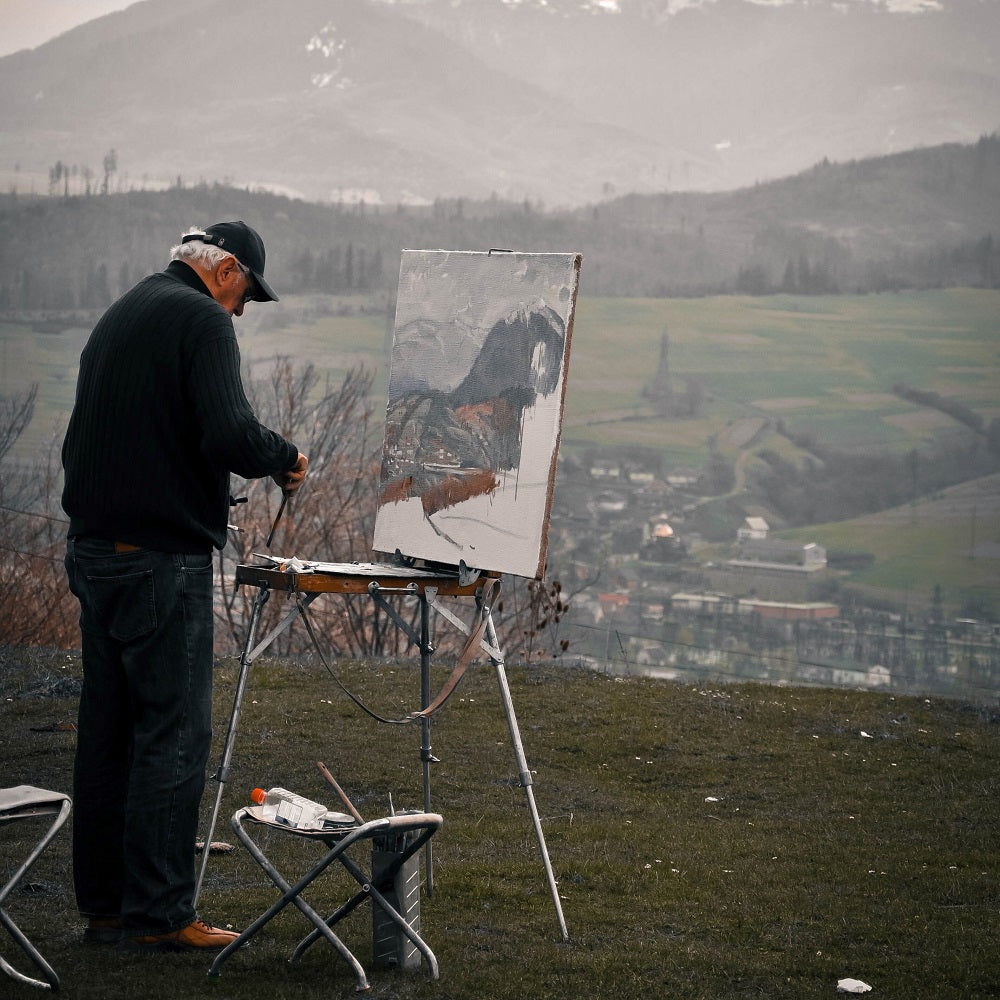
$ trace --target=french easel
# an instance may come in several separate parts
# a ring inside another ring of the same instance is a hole
[[[234,583],[257,588],[240,659],[240,666],[220,765],[214,777],[217,785],[195,890],[195,906],[202,886],[212,839],[231,767],[232,754],[252,664],[300,617],[321,660],[326,662],[307,609],[321,595],[366,595],[420,651],[421,679],[421,708],[402,721],[420,724],[424,811],[431,812],[430,765],[436,761],[431,749],[431,718],[452,693],[470,660],[481,650],[487,654],[494,666],[522,787],[525,793],[562,939],[570,940],[533,792],[533,781],[526,759],[492,615],[492,607],[500,589],[499,575],[456,567],[425,569],[402,565],[313,563],[304,571],[291,570],[280,561],[269,557],[271,566],[238,565]],[[456,666],[436,696],[431,697],[430,668],[433,647],[430,641],[430,613],[432,609],[467,637]],[[295,603],[264,638],[256,640],[262,610],[272,592],[287,594]],[[403,595],[417,598],[419,605],[419,631],[405,621],[387,599]],[[437,600],[443,596],[475,599],[476,613],[468,625]],[[433,872],[430,840],[425,845],[427,891],[433,894]]]

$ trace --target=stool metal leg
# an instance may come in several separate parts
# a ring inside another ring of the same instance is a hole
[[[7,930],[13,939],[31,960],[44,977],[44,981],[23,974],[0,956],[0,969],[14,980],[31,986],[57,991],[60,985],[59,977],[51,966],[14,922],[3,908],[4,903],[68,818],[72,803],[67,797],[60,804],[59,808],[45,808],[25,809],[22,813],[13,812],[0,818],[3,823],[23,819],[50,816],[55,817],[48,831],[0,892],[0,922]]]
[[[373,879],[346,853],[349,848],[363,841],[368,842],[384,834],[415,832],[415,836],[393,862],[378,873],[379,884],[392,883],[399,869],[421,849],[443,822],[438,814],[415,813],[373,820],[339,834],[294,830],[278,827],[281,832],[315,840],[329,849],[316,865],[293,884],[281,874],[263,853],[243,824],[270,826],[256,819],[248,806],[232,816],[232,829],[254,859],[283,895],[246,928],[239,937],[217,955],[209,970],[209,976],[220,976],[221,966],[233,952],[244,946],[274,917],[291,903],[313,924],[313,929],[297,946],[288,962],[295,964],[315,941],[325,938],[349,965],[355,974],[358,991],[367,990],[368,983],[364,970],[350,950],[331,928],[367,900],[380,908],[423,956],[434,979],[438,979],[438,963],[433,953],[417,932],[373,883]],[[360,890],[324,920],[300,895],[335,862],[339,862],[360,886]]]
[[[54,991],[59,989],[60,981],[58,975],[2,909],[0,909],[0,921],[6,928],[16,942],[34,963],[45,978],[45,982],[28,976],[20,972],[0,956],[0,969],[10,977],[24,984]]]
[[[415,932],[409,923],[372,883],[372,879],[346,854],[342,853],[337,857],[341,864],[362,887],[361,891],[327,918],[325,922],[328,927],[332,927],[351,912],[369,896],[372,900],[404,934],[419,951],[427,963],[433,979],[439,979],[438,963],[435,956],[422,937]],[[385,880],[391,881],[409,858],[420,850],[436,831],[436,827],[425,827],[419,835],[381,876]],[[297,962],[308,948],[320,938],[318,928],[300,942],[290,961]]]
[[[274,867],[249,836],[240,823],[245,811],[240,809],[233,818],[232,825],[237,836],[283,895],[241,933],[239,937],[218,954],[210,967],[208,975],[212,977],[221,975],[221,966],[230,954],[248,943],[262,927],[290,903],[296,906],[339,953],[355,974],[358,992],[367,990],[369,986],[364,969],[349,949],[327,926],[322,917],[300,897],[300,893],[337,858],[338,852],[333,850],[324,861],[292,886]]]

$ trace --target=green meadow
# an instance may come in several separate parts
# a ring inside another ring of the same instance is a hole
[[[578,310],[566,404],[564,442],[571,446],[624,444],[630,432],[637,441],[658,442],[666,461],[683,463],[706,453],[709,438],[735,419],[751,415],[779,419],[796,432],[812,432],[822,442],[851,449],[907,451],[927,444],[954,423],[935,413],[929,421],[919,408],[890,394],[893,383],[902,382],[963,402],[988,420],[1000,413],[1000,294],[994,291],[954,290],[886,295],[803,298],[787,296],[652,300],[582,300]],[[706,393],[701,419],[693,421],[663,420],[646,413],[639,393],[656,372],[662,335],[669,339],[669,363],[675,392],[682,392],[687,379],[698,379]]]
[[[891,599],[902,605],[926,604],[937,585],[944,607],[961,607],[967,599],[980,595],[995,605],[1000,591],[1000,476],[988,476],[949,489],[913,504],[846,521],[783,532],[781,536],[819,543],[829,550],[868,552],[876,557],[871,567],[847,574],[846,581],[862,591]]]
[[[959,401],[989,420],[1000,413],[1000,291],[964,289],[861,296],[723,296],[694,299],[587,299],[585,268],[573,334],[563,437],[563,450],[639,443],[660,451],[668,465],[704,460],[711,440],[733,421],[750,415],[781,421],[797,432],[813,432],[823,442],[856,449],[887,448],[904,452],[927,444],[954,424],[945,415],[926,411],[890,394],[897,381]],[[270,307],[252,308],[238,324],[244,356],[258,371],[279,353],[312,364],[335,380],[360,363],[376,371],[376,400],[385,392],[392,326],[384,303],[319,296],[297,296]],[[7,322],[0,323],[0,393],[6,395],[36,380],[41,385],[36,419],[26,438],[36,446],[56,431],[71,407],[77,360],[88,330],[80,324],[60,332]],[[670,373],[675,393],[684,393],[688,380],[698,380],[705,397],[694,420],[662,419],[652,413],[640,393],[657,371],[663,335],[668,336]]]

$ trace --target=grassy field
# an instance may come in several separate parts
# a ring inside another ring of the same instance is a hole
[[[958,400],[990,419],[1000,411],[1000,292],[966,289],[865,296],[801,297],[786,296],[632,300],[587,298],[584,267],[567,387],[563,448],[570,451],[592,445],[644,444],[661,451],[669,465],[704,461],[712,435],[720,435],[731,421],[751,415],[782,419],[799,432],[813,431],[825,442],[851,448],[887,448],[904,451],[927,444],[953,424],[890,394],[892,384],[902,382]],[[277,354],[289,354],[338,379],[356,363],[376,369],[375,399],[383,398],[391,336],[385,312],[361,299],[335,299],[311,295],[248,311],[239,324],[243,355],[261,369]],[[0,393],[9,393],[31,381],[40,381],[39,411],[28,438],[34,446],[49,437],[71,407],[77,360],[88,331],[80,326],[60,333],[0,322]],[[682,392],[687,378],[698,378],[707,394],[699,420],[663,420],[647,412],[640,393],[656,371],[662,334],[668,335],[670,367],[676,391]]]
[[[1000,405],[1000,294],[971,290],[863,297],[771,298],[728,297],[688,300],[583,300],[579,310],[571,364],[564,441],[571,446],[627,443],[632,436],[659,442],[667,461],[687,461],[695,448],[704,456],[710,434],[719,434],[730,420],[750,414],[781,418],[798,432],[814,431],[823,442],[849,448],[884,448],[903,451],[929,443],[947,424],[907,426],[898,422],[899,415],[921,412],[889,391],[899,381],[956,398],[990,418]],[[640,390],[655,373],[662,333],[669,337],[671,374],[679,391],[688,376],[700,379],[711,399],[704,404],[704,421],[666,421],[636,413]],[[629,410],[644,418],[623,423],[613,417]]]
[[[433,1000],[637,1000],[650,997],[722,1000],[764,997],[804,1000],[834,997],[840,978],[870,983],[873,996],[914,1000],[981,1000],[1000,991],[1000,869],[995,842],[1000,823],[1000,714],[960,703],[839,690],[677,684],[539,667],[510,671],[511,687],[571,940],[561,941],[491,669],[477,665],[433,725],[433,806],[446,820],[434,843],[435,892],[421,899],[422,929],[440,964],[441,978],[371,969],[370,920],[364,909],[343,924],[343,935],[368,969],[373,996]],[[316,946],[296,968],[285,959],[310,925],[290,908],[210,980],[207,957],[130,955],[83,946],[72,896],[68,826],[34,867],[27,886],[4,904],[63,977],[63,995],[78,1000],[271,997],[305,1000],[353,995],[355,979],[328,946]],[[229,816],[255,785],[285,785],[335,806],[313,762],[323,759],[366,816],[420,805],[419,734],[406,727],[379,726],[360,713],[315,665],[260,661],[252,671],[223,810]],[[80,666],[75,654],[0,649],[0,758],[5,782],[69,791],[75,733],[54,726],[74,719]],[[242,928],[276,896],[243,848],[211,859],[200,908],[209,920]],[[378,710],[414,707],[420,681],[413,665],[336,664],[343,682]],[[217,668],[215,766],[232,700],[236,664],[230,658]],[[292,838],[275,838],[266,849],[284,871],[300,871],[314,855]],[[307,897],[321,909],[333,909],[349,886],[333,874]],[[5,869],[10,871],[28,823],[0,829]]]
[[[872,567],[847,574],[845,582],[889,596],[903,606],[927,604],[935,584],[940,586],[944,606],[960,606],[966,598],[978,592],[989,593],[994,601],[1000,592],[1000,476],[990,476],[957,486],[916,503],[846,521],[781,532],[782,537],[811,541],[830,549],[872,553],[876,558]]]

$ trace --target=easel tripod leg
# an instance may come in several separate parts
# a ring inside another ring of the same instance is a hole
[[[229,771],[242,703],[248,682],[251,663],[250,651],[252,650],[263,607],[269,596],[269,588],[261,587],[253,603],[250,620],[240,660],[240,667],[229,724],[219,769],[215,777],[217,784],[216,793],[205,838],[200,868],[195,888],[193,904],[196,909],[203,881],[222,798]]]
[[[421,624],[420,641],[421,669],[421,708],[425,709],[430,704],[430,670],[429,605],[426,594],[421,593],[420,598]],[[430,765],[437,760],[432,755],[431,738],[431,718],[424,718],[421,722],[421,754],[423,785],[423,804],[424,812],[429,813],[431,809]],[[433,896],[434,888],[433,857],[431,841],[428,840],[424,847],[425,861],[425,883],[428,896]]]
[[[519,772],[520,782],[525,792],[551,895],[556,912],[559,927],[563,941],[570,940],[562,909],[557,886],[546,845],[543,831],[533,793],[533,781],[527,763],[519,731],[503,660],[492,658],[495,667],[502,700]],[[487,625],[490,641],[494,648],[499,648],[494,625],[490,615]]]

